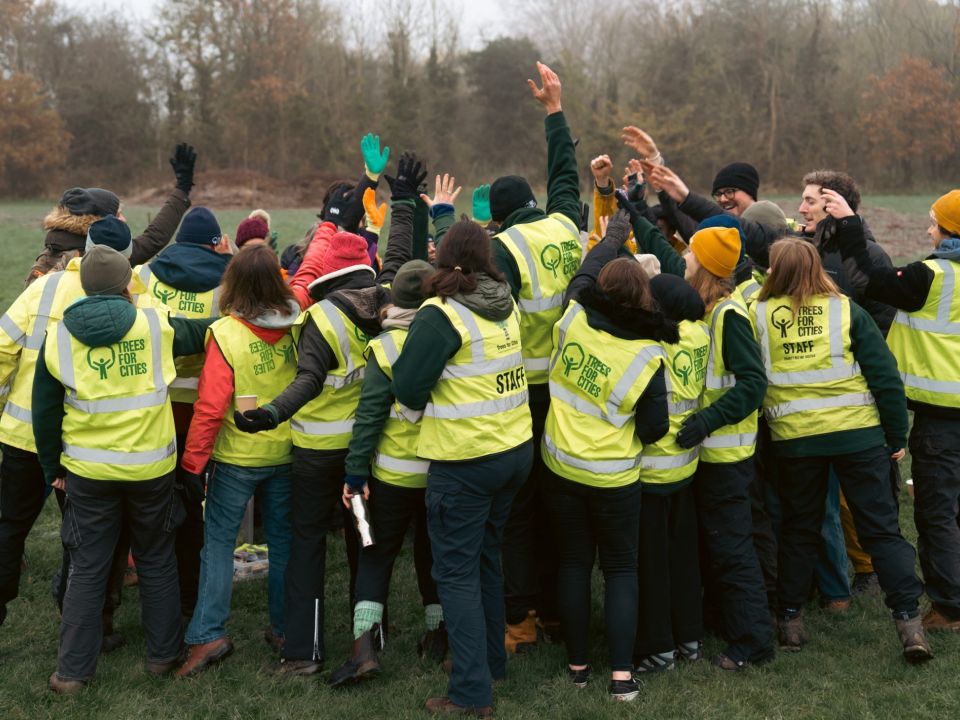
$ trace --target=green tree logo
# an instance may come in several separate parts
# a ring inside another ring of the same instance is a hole
[[[285,364],[291,364],[295,362],[294,357],[294,347],[292,343],[285,343],[281,345],[279,343],[273,346],[274,351],[278,356],[282,357]]]
[[[153,286],[153,295],[161,301],[164,305],[168,305],[170,301],[176,297],[179,292],[175,288],[163,287],[158,283]]]
[[[672,366],[675,373],[680,376],[684,386],[688,386],[690,375],[693,369],[693,359],[689,352],[685,350],[681,350],[673,356]]]
[[[100,380],[107,380],[107,370],[113,367],[116,361],[116,355],[111,345],[106,347],[89,348],[87,355],[87,362],[90,368],[99,372]]]
[[[570,342],[563,349],[561,358],[565,367],[564,372],[565,376],[569,376],[572,371],[580,369],[585,361],[585,354],[581,345],[575,342]]]
[[[559,247],[554,244],[548,244],[542,251],[540,255],[541,264],[556,277],[557,275],[557,270],[560,266],[562,262],[562,253]]]
[[[373,338],[369,335],[368,335],[361,330],[360,327],[355,325],[354,327],[355,337],[361,342],[365,344],[369,342]]]
[[[772,312],[771,321],[773,326],[779,329],[781,334],[782,339],[787,337],[787,330],[794,325],[793,309],[787,305],[780,305]]]

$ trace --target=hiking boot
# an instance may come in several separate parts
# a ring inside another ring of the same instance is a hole
[[[611,680],[608,690],[611,698],[620,702],[629,702],[633,701],[639,696],[640,690],[639,685],[634,677],[627,680]]]
[[[418,640],[417,647],[418,656],[422,659],[438,664],[442,662],[446,656],[449,646],[447,633],[445,623],[441,621],[440,625],[434,630],[428,630],[423,633]]]
[[[267,670],[270,674],[290,676],[305,676],[317,674],[322,671],[324,663],[322,659],[318,660],[290,660],[282,658]]]
[[[530,610],[525,619],[516,624],[507,624],[505,635],[505,647],[508,653],[514,654],[518,654],[536,646],[537,640],[537,633],[536,616],[535,611]]]
[[[680,661],[689,662],[695,662],[703,659],[703,642],[698,640],[678,645],[675,652],[676,659]]]
[[[269,647],[276,653],[280,652],[285,640],[285,636],[274,632],[270,627],[264,631],[264,640]]]
[[[188,646],[186,661],[175,673],[176,678],[181,679],[195,676],[212,665],[221,661],[233,652],[234,646],[228,637],[221,637],[207,643],[192,645]]]
[[[732,672],[739,672],[744,670],[751,665],[748,661],[742,660],[738,661],[733,659],[722,653],[720,653],[711,660],[711,664],[725,671]]]
[[[932,659],[933,655],[925,635],[921,618],[918,616],[910,619],[895,619],[896,628],[903,647],[903,655],[908,662],[916,664]]]
[[[493,709],[491,706],[477,707],[464,707],[454,704],[447,696],[431,698],[426,701],[425,708],[429,714],[438,715],[454,715],[478,717],[493,717]]]
[[[634,661],[635,670],[638,674],[649,675],[657,674],[675,669],[676,663],[676,656],[674,651],[666,653],[659,653],[646,655]]]
[[[841,598],[839,599],[821,599],[820,604],[821,609],[828,614],[833,615],[841,615],[846,613],[851,607],[851,602],[850,598]]]
[[[61,679],[55,671],[49,678],[48,682],[48,686],[51,691],[58,694],[75,694],[84,689],[86,683],[84,681],[76,680]]]
[[[929,610],[922,618],[922,625],[925,631],[960,631],[960,619],[953,620],[935,607]]]
[[[589,666],[582,669],[573,669],[568,666],[567,669],[568,677],[579,690],[585,688],[588,683],[590,677],[591,671]]]
[[[381,668],[374,643],[373,630],[365,632],[353,642],[352,656],[343,664],[332,672],[327,683],[332,687],[339,687],[355,683],[365,679],[374,677],[380,673]]]
[[[785,617],[778,618],[777,625],[780,646],[782,650],[789,652],[799,652],[808,641],[809,637],[804,628],[803,620],[801,614],[791,618]]]
[[[881,593],[878,577],[875,572],[861,573],[857,572],[855,575],[851,585],[851,592],[853,596],[879,596]]]

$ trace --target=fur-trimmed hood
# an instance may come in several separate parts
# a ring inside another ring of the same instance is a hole
[[[70,250],[84,250],[87,234],[91,225],[102,218],[93,214],[80,215],[74,215],[64,208],[57,206],[43,220],[42,227],[47,233],[45,240],[45,245],[58,252]]]

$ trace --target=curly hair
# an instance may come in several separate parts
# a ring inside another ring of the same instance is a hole
[[[858,186],[851,176],[841,171],[825,170],[816,170],[806,174],[802,180],[802,186],[813,185],[832,190],[840,194],[846,201],[854,212],[858,211],[861,200],[861,196]]]

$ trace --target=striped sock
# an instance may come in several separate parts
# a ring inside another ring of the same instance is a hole
[[[426,626],[428,630],[437,630],[443,619],[443,612],[441,604],[430,604],[425,607],[425,614]]]
[[[372,628],[376,624],[382,621],[384,605],[380,603],[367,601],[360,601],[355,605],[353,625],[354,638],[357,639]]]

